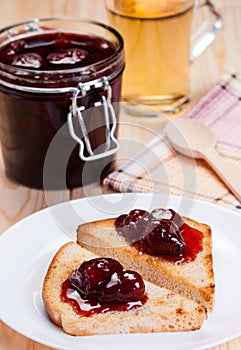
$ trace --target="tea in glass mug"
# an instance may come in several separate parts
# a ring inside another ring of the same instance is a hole
[[[111,25],[117,29],[124,39],[126,62],[126,67],[123,78],[122,99],[127,103],[126,107],[129,113],[138,115],[143,114],[148,115],[153,115],[153,111],[172,111],[184,104],[190,99],[189,73],[190,59],[190,47],[193,12],[197,2],[193,0],[106,0],[106,6],[108,10],[108,15]],[[221,26],[221,18],[214,9],[211,3],[208,1],[201,5],[209,5],[211,10],[216,18],[214,26],[209,33],[209,38],[205,35],[196,45],[193,49],[193,57],[199,55],[213,40],[217,31]],[[210,42],[210,34],[214,36]]]

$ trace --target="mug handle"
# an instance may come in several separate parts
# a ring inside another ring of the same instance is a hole
[[[213,4],[208,0],[203,0],[205,1],[200,1],[200,3],[198,3],[198,7],[200,7],[207,6],[212,14],[215,16],[215,20],[212,28],[198,40],[198,41],[192,48],[190,52],[190,61],[192,62],[198,57],[212,44],[215,39],[218,32],[222,26],[222,19],[221,15],[217,12]]]

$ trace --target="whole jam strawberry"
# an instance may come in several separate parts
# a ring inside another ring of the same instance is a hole
[[[176,225],[179,229],[183,226],[184,222],[183,218],[176,212],[172,209],[168,209],[159,208],[152,210],[151,214],[154,218],[160,221],[164,219],[169,221]]]
[[[126,240],[130,243],[133,243],[139,241],[143,236],[144,238],[145,234],[146,225],[150,220],[153,216],[148,212],[144,210],[138,209],[133,209],[128,215],[124,214],[118,217],[115,221],[115,225],[116,229],[120,235],[124,236]]]
[[[158,256],[174,256],[182,254],[184,251],[186,246],[181,234],[181,232],[174,222],[166,219],[162,219],[161,221],[153,219],[146,225],[146,235],[141,239],[140,244],[141,251],[143,251],[148,254]]]

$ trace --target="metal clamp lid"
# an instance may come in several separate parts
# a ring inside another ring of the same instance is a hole
[[[91,161],[96,160],[115,154],[119,149],[119,143],[114,134],[116,129],[117,121],[115,111],[111,102],[112,91],[108,81],[107,77],[103,77],[96,80],[78,84],[78,89],[74,93],[70,110],[67,117],[69,132],[71,136],[79,145],[79,157],[84,161]],[[77,105],[77,99],[79,95],[85,96],[87,92],[96,88],[101,88],[105,91],[107,91],[107,97],[102,96],[100,101],[95,102],[94,107],[103,106],[103,111],[104,121],[106,129],[106,138],[105,147],[103,152],[97,153],[96,150],[93,150],[86,125],[82,113],[86,107]],[[73,120],[76,117],[79,126],[82,133],[82,139],[78,136],[75,130]],[[85,150],[88,154],[88,156],[83,155]]]

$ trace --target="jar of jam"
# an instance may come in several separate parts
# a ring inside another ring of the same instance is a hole
[[[0,31],[0,138],[6,175],[11,179],[28,187],[51,189],[74,188],[99,180],[112,170],[114,158],[119,145],[116,137],[118,121],[118,103],[120,99],[122,74],[124,67],[123,40],[117,31],[106,25],[92,21],[74,18],[44,18],[28,20],[5,28]]]

